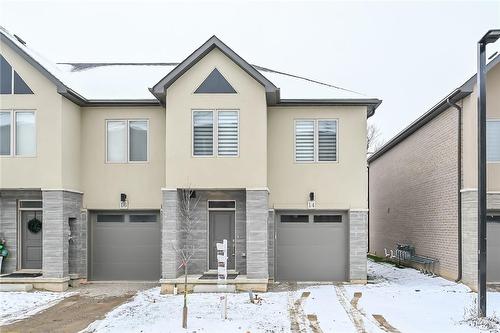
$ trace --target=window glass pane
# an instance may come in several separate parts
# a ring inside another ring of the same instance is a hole
[[[97,222],[124,222],[124,215],[122,214],[98,214],[97,217]]]
[[[314,223],[341,223],[342,221],[342,215],[314,215]]]
[[[33,94],[33,93],[26,83],[24,81],[18,74],[15,70],[14,73],[14,93],[17,94]]]
[[[490,223],[500,223],[500,213],[496,214],[487,214],[487,222]]]
[[[11,112],[0,112],[0,155],[10,155],[11,153],[10,148],[11,150],[11,127],[12,129],[11,120]]]
[[[148,130],[148,121],[129,121],[129,126],[130,134],[129,132],[130,156],[130,161],[147,161],[147,152]]]
[[[155,214],[131,214],[129,217],[129,222],[135,223],[148,222],[157,222],[157,215]]]
[[[309,221],[309,215],[281,215],[280,217],[280,221],[283,223],[308,223]]]
[[[487,153],[487,161],[497,162],[500,161],[500,119],[495,121],[487,121],[487,147],[486,145]]]
[[[213,120],[212,111],[194,111],[193,114],[193,155],[198,156],[209,156],[213,155]]]
[[[0,56],[0,94],[11,94],[12,92],[12,68],[8,62],[7,62],[3,56]]]
[[[318,161],[336,161],[337,157],[336,150],[337,137],[336,139],[337,129],[337,122],[334,120],[319,120],[318,123]]]
[[[20,208],[42,208],[42,201],[20,201]]]
[[[15,140],[16,146],[15,151],[16,155],[20,155],[31,156],[35,155],[36,151],[36,141],[35,120],[35,116],[34,112],[16,112],[16,132],[15,130],[16,142]]]
[[[309,161],[314,161],[314,121],[304,120],[298,120],[295,124],[295,155],[296,161],[300,162]]]
[[[237,156],[238,154],[238,112],[236,111],[218,111],[218,156]]]
[[[107,121],[107,162],[127,162],[127,134],[126,121]]]
[[[209,201],[209,208],[235,208],[235,201]]]

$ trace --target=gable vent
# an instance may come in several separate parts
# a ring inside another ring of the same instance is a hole
[[[236,93],[235,89],[229,83],[216,68],[207,76],[207,77],[202,83],[196,90],[195,93]]]

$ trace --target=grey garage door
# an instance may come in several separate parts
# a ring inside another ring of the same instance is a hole
[[[91,215],[90,261],[89,266],[91,279],[95,281],[116,280],[134,280],[151,281],[160,279],[161,256],[161,234],[159,216],[158,211],[137,212],[108,211],[104,212],[96,212]]]
[[[276,241],[276,279],[280,281],[345,281],[347,277],[347,251],[348,247],[347,236],[347,228],[348,222],[345,213],[325,212],[316,212],[312,214],[308,212],[284,212],[277,215]]]
[[[490,282],[500,282],[500,256],[497,254],[500,254],[500,212],[496,212],[488,214],[487,235],[487,280]]]

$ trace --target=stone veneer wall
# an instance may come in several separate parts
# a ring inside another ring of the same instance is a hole
[[[274,249],[275,245],[275,227],[276,223],[275,218],[275,212],[272,208],[268,212],[268,267],[269,277],[270,279],[274,279],[275,275],[274,269],[275,259],[275,253]]]
[[[367,279],[367,263],[368,241],[368,210],[350,210],[349,213],[349,280],[353,282],[365,282]]]
[[[43,277],[58,278],[69,277],[69,238],[70,232],[69,219],[74,218],[76,223],[81,223],[81,218],[82,194],[78,193],[61,190],[42,190],[43,206],[43,252],[42,265]],[[82,262],[80,261],[74,266],[81,269]],[[81,246],[77,246],[77,250],[81,251]],[[76,242],[80,243],[79,238]]]
[[[268,252],[268,190],[246,190],[246,211],[247,225],[246,229],[247,249],[247,277],[250,279],[269,279]]]
[[[478,224],[477,222],[478,218],[477,202],[478,198],[477,190],[464,190],[462,193],[462,234],[462,282],[474,290],[477,290],[478,284]],[[500,193],[488,193],[487,198],[487,206],[488,210],[500,210]],[[495,253],[487,252],[488,264],[490,268],[493,264],[500,267],[500,259]],[[488,251],[491,247],[489,237],[488,239]],[[488,281],[497,280],[490,277],[488,273]],[[489,233],[492,228],[489,224],[487,238]]]
[[[10,273],[17,270],[18,253],[17,222],[17,212],[18,214],[17,206],[18,200],[42,200],[42,194],[40,190],[4,190],[0,192],[0,238],[5,239],[7,248],[9,252],[9,256],[3,261],[1,273]]]
[[[162,190],[163,197],[162,202],[162,223],[161,230],[162,234],[161,255],[161,261],[162,272],[161,277],[164,279],[172,279],[180,276],[180,272],[178,271],[179,263],[174,247],[175,246],[179,246],[179,242],[178,231],[180,230],[178,212],[179,195],[177,190]]]

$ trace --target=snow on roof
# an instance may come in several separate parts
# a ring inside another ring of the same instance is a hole
[[[65,86],[87,100],[156,100],[153,96],[148,89],[156,84],[178,65],[178,63],[63,63],[54,64],[30,47],[21,39],[0,26],[0,33],[7,38]],[[305,99],[311,100],[358,99],[368,99],[372,98],[356,92],[333,85],[253,65],[264,76],[280,89],[280,98],[296,100]]]
[[[153,97],[148,88],[153,86],[171,71],[178,63],[59,63],[58,67],[66,73],[71,83],[80,94],[89,99],[152,99]],[[259,66],[253,66],[280,89],[280,99],[369,99],[365,95],[332,85],[285,73],[275,71]]]

